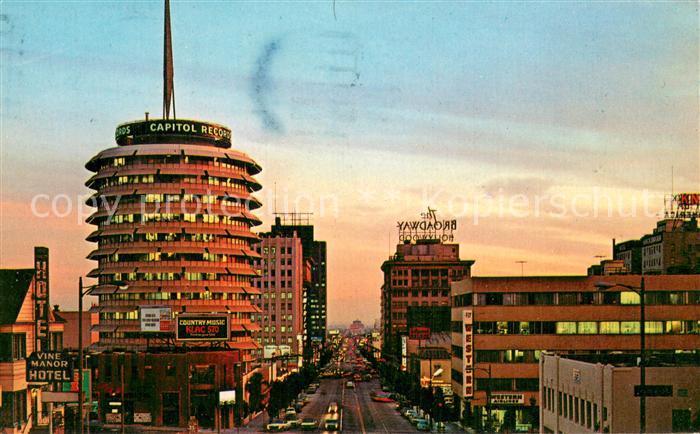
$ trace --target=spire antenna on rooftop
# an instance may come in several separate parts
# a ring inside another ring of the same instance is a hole
[[[170,14],[170,4],[169,0],[165,0],[164,23],[164,63],[163,70],[164,78],[163,101],[163,119],[170,119],[170,109],[172,104],[172,116],[174,120],[176,118],[175,109],[174,80],[172,45]]]

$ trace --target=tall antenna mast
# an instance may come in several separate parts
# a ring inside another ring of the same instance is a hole
[[[170,15],[170,4],[169,0],[165,0],[165,9],[164,13],[165,17],[164,24],[164,65],[163,70],[164,78],[163,101],[163,119],[169,119],[170,115],[170,108],[172,103],[172,115],[174,120],[176,118],[175,109],[173,60]]]

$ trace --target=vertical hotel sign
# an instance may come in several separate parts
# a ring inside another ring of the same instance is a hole
[[[464,309],[462,314],[463,358],[463,397],[466,398],[473,397],[473,393],[474,389],[473,385],[474,381],[473,342],[473,309]]]
[[[35,247],[34,254],[34,266],[35,264],[34,274],[35,326],[36,338],[36,351],[40,351],[44,352],[49,350],[49,252],[47,247]]]

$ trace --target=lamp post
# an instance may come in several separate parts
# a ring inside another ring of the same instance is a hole
[[[486,399],[487,423],[491,424],[490,423],[491,419],[491,385],[492,375],[491,366],[489,363],[488,368],[473,367],[469,367],[465,370],[477,371],[475,370],[480,370],[488,374],[488,381],[486,391]]]
[[[639,295],[640,299],[640,359],[639,363],[640,369],[640,407],[639,411],[640,415],[640,433],[646,433],[646,375],[645,371],[646,363],[645,332],[645,278],[641,277],[640,287],[636,287],[629,285],[617,283],[599,282],[595,285],[598,291],[604,291],[614,287],[622,287],[634,292]]]
[[[84,401],[83,396],[83,361],[84,357],[83,350],[83,331],[82,327],[83,297],[90,294],[93,290],[99,286],[106,287],[114,287],[115,291],[128,289],[128,286],[122,282],[115,282],[111,284],[103,285],[98,284],[86,287],[83,286],[82,276],[79,277],[78,294],[78,354],[79,364],[78,387],[78,415],[78,433],[83,434],[83,405]]]

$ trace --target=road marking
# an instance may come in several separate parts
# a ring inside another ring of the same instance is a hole
[[[357,406],[360,422],[360,426],[363,434],[366,434],[366,431],[364,425],[364,421],[363,417],[362,412],[357,394],[355,392],[355,398]]]

